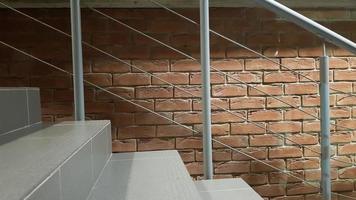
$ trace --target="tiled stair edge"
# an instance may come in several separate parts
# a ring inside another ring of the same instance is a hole
[[[24,135],[40,127],[41,123],[41,113],[40,96],[40,92],[38,88],[6,88],[0,87],[0,110],[3,112],[0,112],[0,144],[7,142],[13,139]]]
[[[25,197],[24,200],[74,200],[72,199],[81,200],[85,200],[89,194],[90,190],[91,190],[107,162],[110,160],[112,150],[111,147],[111,125],[109,123],[97,134],[90,138],[87,142],[82,145],[69,157],[59,166],[44,180]]]

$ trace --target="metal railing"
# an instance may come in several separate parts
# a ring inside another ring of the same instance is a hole
[[[200,132],[164,116],[156,112],[146,108],[138,104],[109,91],[86,80],[82,80],[86,83],[101,90],[105,91],[123,100],[131,103],[137,106],[142,108],[147,111],[157,115],[166,119],[173,123],[186,128],[194,132],[194,133],[201,134]],[[293,177],[293,174],[287,171],[279,169],[248,154],[247,154],[241,150],[232,147],[223,143],[211,137],[211,141],[217,142],[225,147],[244,155],[252,159],[262,163],[268,166],[278,170],[288,175]],[[161,78],[157,77],[153,74],[143,70],[138,67],[116,57],[90,44],[84,41],[80,41],[81,43],[98,51],[120,62],[122,62],[151,76],[162,80]],[[40,59],[35,57],[28,53],[18,49],[4,42],[0,41],[1,44],[28,56],[38,61],[57,69],[65,73],[72,75],[76,75],[66,71],[58,67]],[[67,36],[74,39],[74,34],[72,36],[58,29],[30,16],[7,5],[0,2],[0,4],[13,10],[20,14],[23,14],[24,16],[29,17],[35,21],[40,23]],[[139,31],[124,23],[117,20],[93,8],[90,8],[94,11],[107,17],[112,20],[117,22],[129,28],[134,31]],[[197,61],[198,60],[174,48],[151,37],[146,34],[147,36],[165,46],[188,57],[189,58]],[[209,31],[222,37],[225,39],[230,40],[235,44],[245,46],[234,41],[214,31],[210,30],[205,25],[205,33]],[[173,86],[181,90],[194,96],[191,92],[187,91],[179,87],[178,87],[171,83],[163,80],[164,82]],[[277,137],[281,137],[284,139],[289,139],[284,136],[271,131],[270,132]],[[271,95],[267,94],[268,95],[275,98],[281,102],[294,107],[294,106],[278,98]],[[255,87],[246,83],[233,77],[235,80],[245,84],[249,87]],[[224,72],[212,66],[211,68],[223,74],[228,75]],[[321,77],[322,82],[325,84],[328,82],[328,79],[325,79],[325,77]],[[310,183],[302,179],[302,181],[315,187],[318,187],[311,183]],[[237,115],[229,110],[222,108],[224,110],[237,116]],[[183,17],[191,22],[197,23],[190,19],[183,16]],[[293,141],[290,141],[302,147],[304,146]],[[327,92],[327,85],[324,85],[324,88]],[[333,194],[348,197],[347,196],[343,195],[333,193]],[[150,0],[158,5],[160,3]],[[323,61],[327,61],[327,57],[324,58]],[[328,97],[327,93],[322,93],[327,97]],[[330,195],[331,198],[331,191],[327,191]],[[207,73],[204,75],[209,76],[210,73]],[[258,123],[253,123],[258,127]],[[330,159],[330,156],[326,156],[326,158]],[[335,160],[340,162],[344,162],[336,159]],[[330,187],[328,186],[323,186],[323,188]],[[295,73],[299,73],[293,70],[291,70]],[[73,61],[77,58],[73,57]],[[313,115],[314,117],[318,119],[318,117]],[[163,7],[164,8],[170,10],[169,8]],[[209,81],[208,83],[204,83],[210,85]],[[304,112],[304,111],[297,107],[297,108]],[[266,127],[259,127],[264,129]],[[327,131],[323,133],[330,133]],[[279,62],[278,65],[282,66]],[[314,149],[313,152],[317,153]],[[298,180],[301,179],[297,176]],[[324,194],[325,189],[323,191],[323,196]],[[348,198],[354,199],[352,197],[349,197]],[[175,14],[179,14],[173,11]],[[263,54],[262,57],[266,57]],[[266,58],[268,59],[273,61],[272,59]],[[209,175],[205,177],[209,178]],[[285,65],[284,67],[288,69]],[[321,69],[326,69],[325,67]],[[325,121],[323,119],[320,121]],[[303,148],[308,148],[307,146]],[[261,91],[259,92],[266,93]],[[323,63],[327,64],[327,62]],[[311,113],[305,112],[309,114]],[[247,119],[243,119],[247,121]],[[254,52],[253,50],[250,51]],[[312,80],[315,82],[317,81]],[[337,126],[336,124],[333,125]],[[328,66],[324,65],[322,66]],[[329,73],[323,73],[328,74]],[[323,113],[329,113],[328,112]],[[325,122],[324,126],[325,128]],[[206,36],[205,37],[207,40]],[[205,65],[208,66],[210,65]],[[208,120],[210,119],[205,119]],[[325,158],[325,153],[324,156]]]

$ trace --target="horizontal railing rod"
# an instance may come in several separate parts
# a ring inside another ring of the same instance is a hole
[[[257,3],[267,9],[284,18],[315,34],[321,38],[337,46],[345,49],[356,55],[356,44],[352,41],[331,30],[312,20],[287,7],[280,3],[274,0],[253,0]]]

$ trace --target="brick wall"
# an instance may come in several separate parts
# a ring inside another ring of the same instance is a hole
[[[295,70],[304,75],[296,75],[278,65],[262,59],[215,36],[211,36],[212,65],[234,77],[249,83],[259,89],[315,115],[319,115],[318,86],[303,76],[318,80],[318,57],[321,53],[321,41],[312,35],[264,10],[263,9],[211,9],[211,24],[212,28],[270,57],[275,61]],[[212,102],[220,107],[228,109],[237,115],[259,124],[263,129],[213,105],[212,120],[214,137],[234,147],[238,148],[281,169],[292,170],[298,177],[317,182],[320,178],[320,156],[312,151],[319,151],[319,121],[256,90],[239,83],[233,78],[212,71]],[[87,117],[91,119],[111,119],[113,130],[113,150],[117,152],[178,149],[191,175],[199,178],[202,174],[202,139],[191,132],[132,105],[91,87],[85,87]],[[113,92],[197,130],[201,130],[201,102],[199,97],[193,97],[135,69],[88,48],[84,48],[84,64],[85,78]],[[198,64],[88,10],[83,11],[83,39],[96,46],[138,67],[175,84],[200,97],[200,69]],[[33,86],[41,88],[43,119],[47,121],[59,121],[72,119],[73,105],[72,82],[70,77],[0,45],[0,86]],[[246,157],[214,144],[214,162],[216,178],[242,177],[262,195],[268,199],[319,199],[318,190],[294,178],[285,175]],[[70,39],[7,10],[0,10],[0,39],[67,70],[71,70],[71,46]],[[134,27],[195,57],[199,58],[199,28],[184,21],[162,10],[154,9],[105,9],[106,13],[123,20]],[[331,87],[347,92],[356,92],[356,59],[340,48],[331,47]],[[302,12],[321,21],[325,25],[356,41],[355,11],[347,10],[303,10]],[[332,122],[351,128],[356,128],[356,97],[334,92],[330,97]],[[355,162],[356,147],[354,133],[332,127],[333,154],[337,159],[347,162]],[[356,169],[352,165],[333,161],[332,166],[333,190],[353,196]],[[66,32],[70,32],[69,13],[67,9],[33,9],[24,11]],[[178,10],[188,16],[198,20],[198,10],[194,9]],[[273,136],[268,129],[288,138],[284,139]],[[290,141],[294,141],[309,147],[303,149]]]

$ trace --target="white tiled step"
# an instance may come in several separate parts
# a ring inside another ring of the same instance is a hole
[[[104,169],[102,174],[93,189],[89,198],[89,200],[201,200],[200,196],[177,151],[157,151],[155,152],[129,153],[119,154],[113,154],[111,160]]]
[[[206,180],[196,181],[195,184],[197,189],[200,193],[202,199],[205,200],[263,200],[263,198],[258,195],[246,182],[239,178],[233,179],[224,179]]]
[[[64,122],[52,125],[7,143],[0,145],[0,200],[85,200],[100,173],[111,154],[111,130],[109,121],[86,121],[84,122]]]

